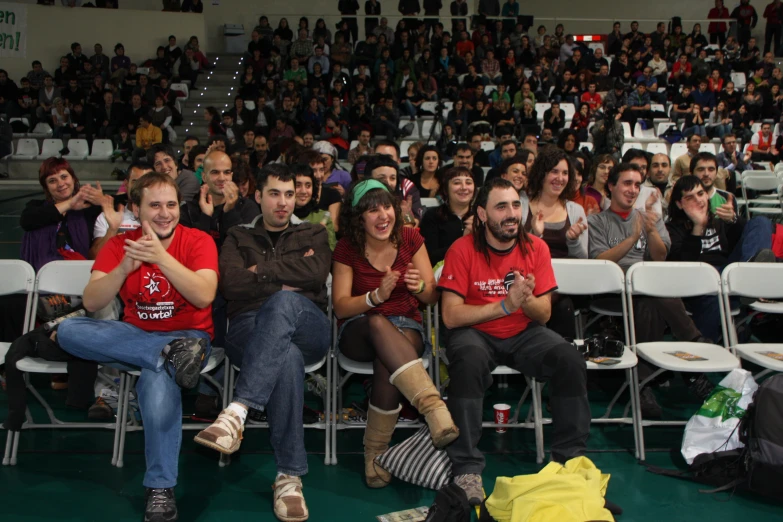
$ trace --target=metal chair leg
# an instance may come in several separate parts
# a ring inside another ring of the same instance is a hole
[[[122,429],[121,427],[125,418],[123,414],[124,395],[126,375],[125,372],[120,372],[119,383],[116,419],[112,461],[111,462],[113,466],[116,466],[118,459],[120,434]]]

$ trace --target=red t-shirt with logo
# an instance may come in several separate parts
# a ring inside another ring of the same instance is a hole
[[[214,331],[212,317],[212,307],[196,308],[181,295],[168,280],[156,264],[142,263],[139,269],[131,273],[126,279],[119,293],[124,305],[124,321],[146,331],[171,331],[195,329],[206,332],[212,337]],[[204,232],[178,225],[167,251],[171,255],[185,267],[193,272],[207,268],[219,274],[217,249],[214,240]],[[144,234],[140,228],[111,238],[100,251],[93,266],[93,270],[109,273],[120,264],[125,254],[124,249],[125,239],[137,240]]]
[[[524,276],[534,274],[536,283],[533,294],[537,297],[556,290],[557,286],[552,266],[549,248],[543,240],[531,235],[532,244],[525,245],[527,252],[523,253],[517,245],[511,251],[501,254],[490,250],[490,261],[488,265],[485,256],[474,249],[472,234],[457,240],[447,252],[442,273],[437,286],[442,291],[451,291],[463,297],[465,304],[474,306],[490,304],[505,299],[508,289],[514,278],[513,272],[518,271]],[[472,325],[478,330],[498,338],[504,339],[512,337],[524,331],[531,321],[521,309],[511,314],[488,322]]]

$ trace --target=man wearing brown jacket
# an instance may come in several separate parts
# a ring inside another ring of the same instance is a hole
[[[220,254],[221,293],[225,297],[230,321],[225,347],[231,362],[242,370],[238,378],[233,402],[221,413],[213,424],[195,437],[196,442],[229,455],[239,449],[248,408],[266,409],[278,471],[274,486],[274,511],[279,520],[306,520],[309,515],[302,492],[301,476],[307,473],[307,466],[302,415],[304,400],[304,368],[323,359],[329,349],[330,327],[325,311],[327,304],[326,281],[330,270],[331,258],[327,232],[323,226],[306,223],[296,225],[289,223],[295,204],[295,181],[288,167],[281,164],[270,164],[261,169],[257,179],[256,199],[263,213],[249,225],[240,225],[229,230]]]

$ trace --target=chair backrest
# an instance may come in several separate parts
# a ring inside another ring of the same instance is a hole
[[[252,111],[256,109],[256,105],[254,101],[250,100],[246,100],[245,102],[244,100],[244,105],[248,110]]]
[[[32,298],[35,287],[35,281],[36,277],[35,272],[32,266],[26,262],[21,260],[0,260],[0,295],[6,295],[23,293],[27,295],[25,307],[25,314],[23,326],[23,333],[27,333],[30,328],[31,309],[33,300]]]
[[[68,149],[70,150],[70,154],[74,156],[85,156],[89,154],[89,148],[88,143],[86,139],[70,139],[68,142]]]
[[[423,207],[430,208],[435,208],[440,206],[441,205],[440,201],[436,198],[421,198],[421,203]]]
[[[63,143],[61,139],[45,139],[42,146],[41,155],[41,159],[47,159],[47,158],[59,156],[59,152],[63,147]]]
[[[671,145],[670,155],[673,160],[687,153],[687,145],[683,142],[678,142],[680,143],[675,143]]]
[[[45,265],[39,270],[36,281],[36,293],[81,296],[90,278],[93,261],[89,260],[79,261],[53,261]]]
[[[627,138],[632,138],[633,136],[631,130],[630,124],[627,122],[621,122],[624,133],[624,137]]]
[[[662,122],[658,124],[657,129],[657,134],[655,135],[659,136],[663,134],[667,129],[672,127],[676,127],[676,124],[672,122]]]
[[[541,119],[543,118],[543,113],[547,110],[551,108],[551,104],[549,103],[535,103],[535,110],[538,114],[538,118]]]
[[[35,273],[33,267],[26,262],[21,260],[0,260],[0,295],[5,295],[21,293],[26,293],[30,294],[34,291]]]
[[[630,267],[626,275],[626,286],[629,296],[640,295],[655,297],[664,297],[681,298],[708,295],[720,295],[721,291],[720,275],[714,267],[705,263],[683,262],[640,262]]]
[[[22,155],[38,155],[40,151],[37,140],[32,138],[19,139],[17,154]]]
[[[564,114],[566,120],[572,120],[575,114],[576,109],[573,103],[566,103],[564,102],[559,105]]]
[[[39,269],[35,282],[35,290],[30,311],[30,323],[34,322],[37,312],[39,294],[60,294],[68,296],[82,296],[85,288],[90,279],[92,266],[94,261],[90,260],[78,261],[72,260],[64,261],[51,261]]]
[[[628,150],[633,149],[643,150],[641,143],[633,142],[625,142],[622,147],[622,154],[624,155]]]
[[[623,293],[625,289],[625,277],[619,266],[613,262],[601,260],[567,259],[552,259],[552,265],[557,283],[558,292],[569,295],[596,295],[606,293]]]
[[[423,138],[429,138],[430,133],[435,125],[435,120],[423,120],[422,123],[422,127],[421,134]],[[434,137],[439,137],[441,130],[441,123],[437,121],[437,125],[435,127]]]
[[[736,296],[754,298],[777,299],[783,298],[783,264],[771,263],[732,263],[723,270],[722,277],[723,292],[730,296]]]
[[[766,174],[760,174],[756,173],[750,174],[746,172],[742,176],[742,181],[743,195],[745,190],[756,190],[760,191],[777,190],[779,183],[778,177],[771,171],[768,170]]]
[[[712,143],[702,143],[700,146],[699,151],[702,152],[706,152],[710,153],[714,155],[716,154],[716,149],[714,144]]]
[[[652,154],[656,154],[660,153],[668,156],[667,146],[663,143],[648,143],[646,151]]]
[[[44,134],[51,135],[53,131],[51,127],[48,123],[41,122],[36,124],[32,132],[34,134]]]
[[[113,152],[113,144],[111,140],[107,139],[97,139],[93,141],[92,152],[90,153],[94,156],[110,156]]]
[[[585,148],[590,151],[592,151],[594,150],[593,143],[589,142],[580,142],[579,147],[580,151],[583,148]]]

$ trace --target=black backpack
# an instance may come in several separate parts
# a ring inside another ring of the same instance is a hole
[[[742,418],[738,427],[741,441],[746,445],[742,448],[698,455],[686,471],[672,470],[648,465],[647,470],[653,473],[681,478],[714,486],[713,490],[699,490],[704,493],[712,493],[724,491],[751,491],[783,503],[783,374],[778,374],[763,381],[755,394],[753,401]]]

